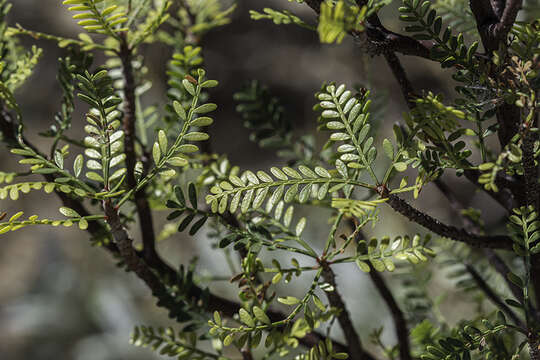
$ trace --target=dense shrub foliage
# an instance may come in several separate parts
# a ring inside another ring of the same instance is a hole
[[[318,89],[305,89],[307,96],[314,91],[317,128],[328,140],[321,146],[312,134],[298,134],[279,99],[265,86],[255,80],[230,96],[253,141],[276,152],[276,166],[265,169],[242,170],[211,149],[207,128],[214,123],[212,89],[219,85],[205,65],[201,40],[206,33],[228,24],[235,5],[219,0],[63,0],[62,11],[70,12],[82,29],[78,39],[31,31],[9,18],[10,2],[0,0],[0,137],[21,164],[20,172],[0,173],[0,199],[16,201],[29,192],[38,191],[63,201],[58,215],[1,214],[1,236],[32,226],[77,226],[118,263],[143,281],[177,326],[164,328],[136,326],[131,342],[180,359],[292,358],[297,359],[540,359],[540,253],[538,159],[540,152],[538,129],[540,75],[540,6],[533,0],[398,0],[403,33],[388,31],[377,15],[392,0],[303,0],[275,1],[277,8],[249,12],[252,20],[265,21],[303,27],[328,44],[338,44],[351,35],[363,52],[386,61],[408,105],[402,120],[394,125],[392,138],[382,138],[375,133],[374,88],[328,82]],[[27,140],[24,113],[17,100],[17,89],[26,82],[40,81],[31,75],[42,54],[38,47],[24,48],[18,40],[26,36],[39,41],[52,41],[65,51],[58,64],[58,80],[64,93],[48,131],[41,133],[50,146],[43,151]],[[175,269],[163,260],[156,248],[157,239],[173,238],[176,233],[203,234],[228,258],[239,295],[232,300],[211,292],[207,281],[197,275],[196,262]],[[396,345],[381,341],[381,329],[373,329],[369,351],[357,328],[350,317],[348,299],[340,294],[335,274],[336,264],[353,263],[369,276],[393,317]],[[444,265],[457,280],[455,291],[476,289],[493,307],[470,306],[475,315],[452,324],[437,314],[437,294],[427,294],[426,274]],[[413,87],[397,55],[418,57],[437,62],[451,73],[456,87],[451,99]],[[160,107],[142,105],[150,85],[140,47],[160,43],[172,51],[167,73],[169,89]],[[485,229],[481,209],[466,208],[444,179],[458,176],[495,200],[506,213],[503,226]],[[442,191],[461,226],[451,226],[414,207],[406,198],[418,198],[429,183]],[[422,232],[366,239],[364,227],[393,221],[379,214],[380,207],[389,207],[417,225]],[[296,208],[309,206],[332,213],[323,247],[317,246],[303,232],[311,218],[299,216]],[[381,273],[402,272],[406,296],[400,300]],[[299,298],[288,290],[299,276],[311,279]],[[309,6],[317,16],[307,20],[289,11]],[[152,220],[166,209],[166,226],[158,229]],[[84,121],[73,116],[75,106],[87,106]],[[139,226],[142,246],[133,246],[132,230]],[[343,338],[332,337],[329,330],[334,323],[342,328]],[[71,127],[85,128],[84,139],[71,137]],[[95,64],[95,53],[105,54],[106,63]],[[493,281],[502,282],[505,288],[495,287]]]

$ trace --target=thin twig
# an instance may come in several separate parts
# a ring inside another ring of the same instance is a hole
[[[388,198],[387,203],[397,212],[408,218],[409,220],[418,224],[438,235],[457,241],[463,242],[473,247],[512,250],[512,241],[508,236],[502,235],[483,236],[472,234],[463,229],[448,225],[443,223],[429,215],[422,212],[413,207],[404,200],[393,194],[383,194],[381,195]]]
[[[401,63],[395,53],[389,52],[384,54],[385,59],[399,85],[400,85],[400,89],[404,99],[407,103],[408,108],[412,110],[417,104],[413,101],[417,96],[409,79]]]
[[[517,316],[513,310],[509,308],[494,290],[490,287],[476,270],[471,264],[465,264],[466,269],[473,279],[477,285],[488,298],[491,302],[508,316],[509,316],[516,325],[524,329],[526,328],[526,326],[521,319]]]
[[[445,184],[442,180],[439,179],[434,182],[436,186],[447,199],[454,212],[461,220],[465,229],[469,232],[479,234],[480,230],[476,224],[468,217],[463,215],[461,211],[464,207],[449,186]],[[483,254],[485,255],[489,262],[493,267],[501,276],[516,299],[523,301],[523,294],[522,289],[508,279],[507,274],[511,271],[502,258],[492,249],[482,249]]]
[[[371,263],[369,263],[370,269],[369,276],[380,295],[390,311],[391,316],[394,323],[394,327],[398,344],[400,356],[400,360],[412,360],[410,345],[409,332],[406,319],[403,313],[381,274],[375,270]],[[359,224],[358,219],[354,218],[350,220],[349,224],[352,229],[357,229]],[[357,231],[355,240],[359,241],[366,238],[362,232],[363,231]]]
[[[350,315],[342,298],[337,289],[337,285],[335,279],[335,275],[332,269],[327,264],[323,264],[324,269],[323,272],[323,277],[325,281],[333,287],[333,291],[326,291],[325,293],[331,306],[336,308],[340,311],[337,318],[345,336],[347,342],[349,358],[352,360],[364,360],[369,359],[364,352],[362,344],[358,335],[350,318]]]
[[[483,253],[487,258],[489,262],[494,268],[501,276],[504,280],[515,298],[519,301],[523,303],[524,300],[523,295],[523,291],[520,287],[513,283],[509,280],[507,275],[511,272],[511,270],[504,261],[494,250],[488,249],[483,249]]]
[[[409,333],[405,317],[394,297],[380,273],[374,269],[370,263],[370,268],[371,270],[369,274],[370,278],[389,309],[394,323],[394,326],[398,343],[400,356],[400,360],[411,360],[412,358],[410,351]]]

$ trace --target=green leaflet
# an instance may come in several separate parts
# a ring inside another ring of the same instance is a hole
[[[211,207],[212,211],[222,213],[226,210],[227,206],[218,204],[230,203],[229,210],[235,213],[240,202],[240,210],[244,213],[251,209],[257,209],[267,199],[266,211],[270,212],[282,198],[285,202],[290,202],[297,198],[299,202],[306,202],[317,188],[317,197],[320,201],[325,198],[331,184],[350,184],[362,187],[371,188],[368,184],[353,180],[333,177],[327,170],[319,167],[315,171],[297,170],[287,167],[281,169],[273,167],[270,172],[278,179],[274,181],[269,175],[263,172],[254,173],[249,171],[244,173],[245,181],[241,180],[234,176],[230,176],[229,181],[224,181],[213,186],[210,190],[211,194],[206,197],[206,201]]]
[[[87,32],[95,33],[106,34],[119,39],[118,33],[129,30],[121,25],[128,21],[127,15],[124,9],[117,5],[111,5],[103,9],[100,4],[104,0],[65,0],[61,3],[64,5],[71,5],[68,9],[70,11],[75,11],[79,12],[72,17],[78,21],[78,24],[84,28]]]

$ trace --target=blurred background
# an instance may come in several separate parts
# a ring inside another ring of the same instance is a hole
[[[147,288],[134,276],[117,269],[112,259],[102,250],[90,246],[86,233],[77,230],[34,227],[1,236],[0,266],[0,360],[45,359],[107,360],[160,358],[149,350],[129,345],[129,334],[136,324],[171,325],[164,311],[156,307]],[[344,82],[349,85],[370,83],[375,93],[381,96],[380,118],[373,119],[381,129],[377,142],[391,135],[391,125],[400,119],[406,108],[400,92],[383,59],[368,57],[360,45],[348,38],[339,46],[320,45],[316,33],[291,25],[277,26],[268,21],[253,21],[249,17],[248,9],[262,10],[266,6],[291,10],[310,23],[315,20],[314,14],[308,7],[281,0],[239,0],[230,25],[214,30],[204,38],[203,47],[209,77],[220,81],[220,85],[210,96],[219,106],[211,132],[213,149],[219,153],[228,153],[230,162],[244,169],[259,169],[280,163],[273,151],[262,150],[250,141],[235,110],[231,95],[250,79],[258,79],[283,101],[288,119],[292,119],[298,133],[309,133],[315,130],[317,114],[312,110],[315,100],[313,95],[324,81]],[[29,138],[43,150],[49,142],[36,134],[48,128],[59,105],[61,91],[56,79],[58,58],[65,53],[52,42],[23,39],[25,44],[36,44],[45,50],[35,74],[16,95],[23,113]],[[365,275],[351,264],[336,267],[338,284],[364,342],[370,346],[367,336],[374,328],[384,326],[383,339],[390,345],[393,341],[393,328],[385,306]],[[59,0],[14,0],[9,22],[19,23],[26,28],[64,36],[75,36],[81,31]],[[230,274],[222,254],[211,249],[211,243],[201,231],[196,238],[177,235],[159,244],[159,251],[172,265],[187,264],[194,255],[199,256],[198,271],[202,274]],[[450,95],[453,85],[448,74],[435,63],[416,58],[402,57],[414,87]],[[146,62],[153,87],[145,101],[163,106],[166,88],[165,65],[171,53],[164,46],[145,47]],[[59,217],[57,198],[33,191],[17,202],[0,199],[0,210],[11,214],[19,210],[52,218]],[[460,189],[459,195],[467,205],[481,207],[486,225],[496,224],[502,213],[491,201],[450,174],[445,180]],[[443,196],[434,187],[428,186],[414,205],[450,223],[454,223],[450,210],[444,206]],[[405,234],[414,232],[402,218],[383,207],[380,226],[367,230],[372,236]],[[326,236],[328,212],[310,212],[306,236],[316,246],[322,246]],[[449,291],[441,305],[441,312],[450,319],[463,318],[468,299]],[[384,9],[381,15],[386,27],[401,32],[395,4]],[[14,158],[1,148],[2,171],[20,171]],[[453,288],[443,277],[432,279],[428,288],[436,294]],[[227,282],[212,285],[213,290],[233,298],[236,290]],[[81,134],[83,107],[74,120],[72,135]],[[289,296],[304,291],[300,281],[284,288]],[[399,274],[386,277],[393,284],[399,285]],[[161,213],[155,219],[162,224],[165,215]],[[341,337],[339,330],[334,325],[334,336]],[[325,142],[323,136],[318,138],[319,147]],[[98,55],[95,65],[101,61]]]

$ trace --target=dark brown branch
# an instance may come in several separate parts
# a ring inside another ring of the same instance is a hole
[[[119,57],[121,59],[125,84],[124,89],[125,106],[124,110],[125,112],[123,121],[124,137],[124,148],[126,156],[126,178],[128,187],[134,189],[137,185],[135,177],[135,167],[137,160],[137,156],[135,148],[136,137],[135,126],[136,121],[135,82],[132,64],[132,49],[129,48],[125,35],[121,40]],[[151,210],[145,193],[145,189],[143,188],[134,194],[135,205],[137,210],[142,237],[143,249],[143,257],[148,264],[154,267],[166,270],[168,266],[164,262],[160,257],[156,250],[155,243],[155,236]]]
[[[380,195],[387,198],[387,203],[397,212],[401,214],[410,220],[443,237],[466,243],[471,246],[483,248],[512,250],[512,240],[507,236],[499,235],[487,236],[483,236],[472,234],[463,229],[458,228],[453,226],[447,225],[432,217],[414,208],[404,200],[393,194],[382,194]]]
[[[481,0],[470,0],[470,6],[476,20],[478,30],[481,36],[484,47],[489,54],[498,49],[501,42],[505,40],[510,30],[516,19],[518,13],[522,6],[522,0],[507,0],[501,13],[501,5],[496,2]]]
[[[389,309],[393,320],[399,348],[400,360],[410,360],[412,359],[410,351],[409,334],[405,317],[390,290],[386,284],[381,274],[375,270],[371,264],[370,265],[371,270],[369,275],[373,283]]]
[[[509,308],[506,304],[499,296],[485,281],[481,276],[471,264],[465,264],[466,269],[473,279],[477,285],[488,298],[491,302],[508,316],[509,316],[516,325],[525,328],[525,325],[521,319],[517,316],[513,310]]]
[[[129,47],[127,40],[124,35],[121,42],[119,56],[121,60],[123,69],[124,85],[124,112],[125,112],[123,120],[124,140],[124,150],[126,154],[126,161],[127,173],[126,177],[128,186],[131,188],[135,188],[137,184],[134,171],[137,160],[137,157],[135,149],[136,135],[135,127],[136,117],[135,82],[132,64],[132,51]]]
[[[339,314],[337,318],[345,336],[347,342],[349,358],[352,360],[364,360],[369,359],[364,352],[359,336],[355,329],[345,304],[342,299],[342,298],[337,289],[337,285],[335,279],[335,275],[332,269],[327,264],[323,264],[324,268],[323,273],[324,280],[334,288],[333,291],[325,292],[326,295],[331,306],[340,310]]]
[[[435,44],[431,41],[419,41],[411,37],[396,33],[389,30],[384,27],[377,14],[373,14],[366,20],[366,32],[368,40],[368,48],[375,54],[399,53],[405,55],[416,56],[431,60],[430,50]],[[367,1],[365,0],[355,0],[360,7],[366,5]]]

